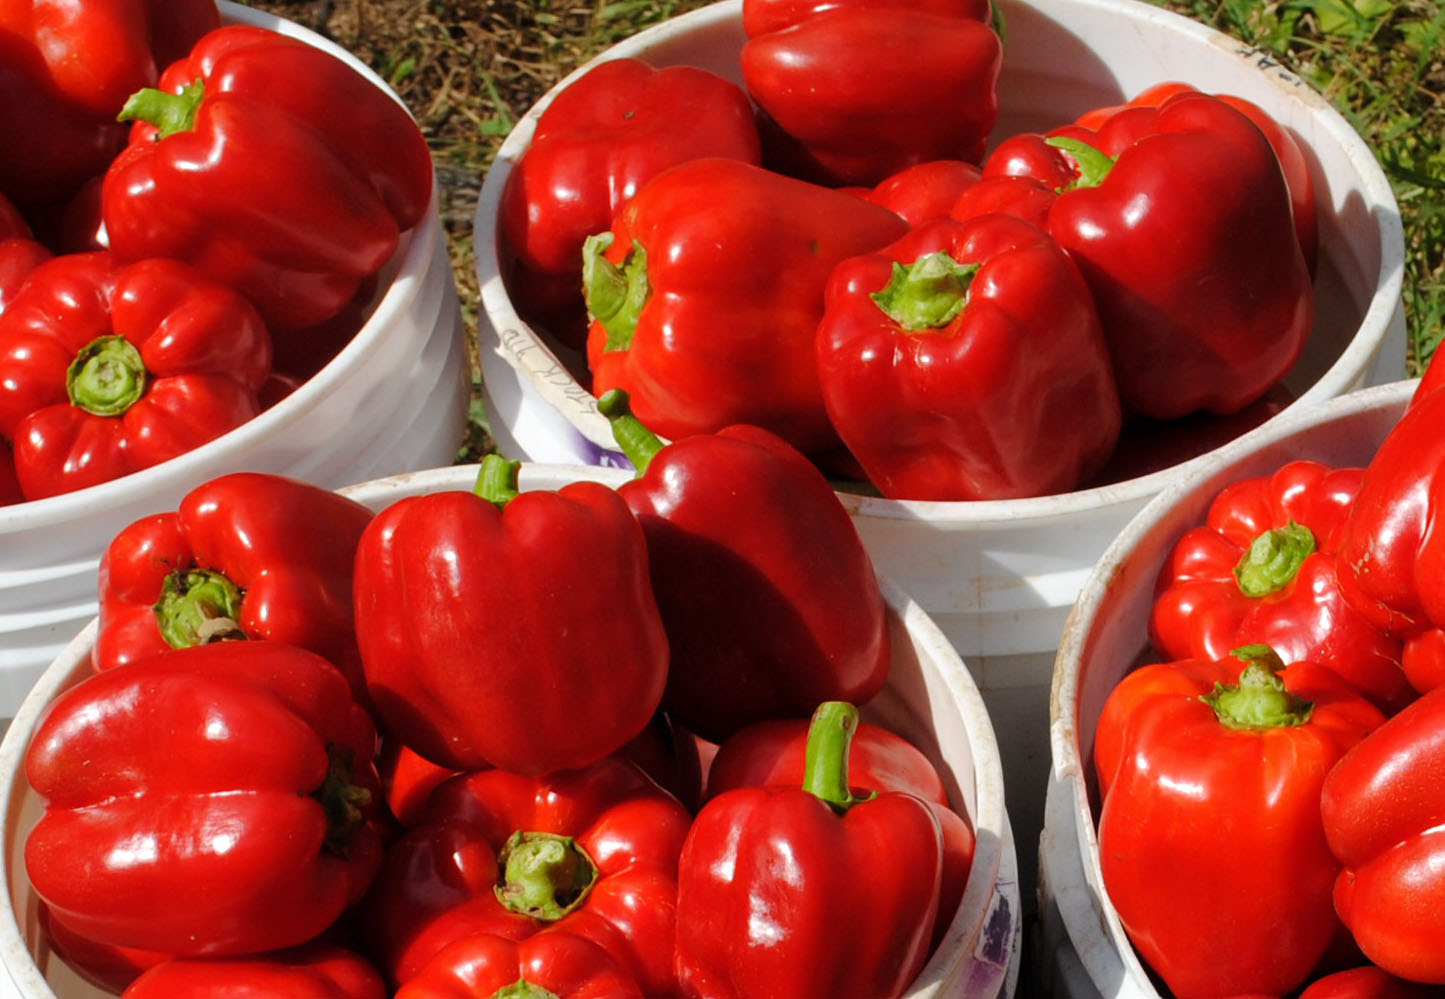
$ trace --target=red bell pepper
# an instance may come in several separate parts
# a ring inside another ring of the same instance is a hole
[[[43,903],[37,906],[37,924],[45,944],[53,954],[63,960],[68,968],[82,979],[111,995],[119,994],[143,972],[156,965],[172,959],[172,955],[136,948],[120,947],[96,943],[75,932],[54,917]]]
[[[1242,644],[1265,643],[1288,662],[1308,659],[1333,670],[1384,711],[1391,714],[1416,697],[1400,667],[1402,644],[1378,629],[1346,603],[1338,584],[1335,549],[1363,477],[1363,468],[1337,468],[1304,459],[1289,462],[1272,474],[1239,480],[1222,489],[1211,503],[1205,523],[1186,532],[1172,547],[1160,572],[1149,623],[1151,643],[1168,659],[1218,659]]]
[[[1445,986],[1445,799],[1445,689],[1436,689],[1404,709],[1354,747],[1331,771],[1323,786],[1321,809],[1329,845],[1344,867],[1335,886],[1334,905],[1368,959],[1391,974],[1416,982]]]
[[[926,960],[939,901],[943,848],[937,819],[924,801],[909,794],[890,791],[859,799],[849,791],[848,744],[857,722],[857,710],[842,701],[819,706],[808,737],[809,765],[802,785],[735,789],[710,800],[697,815],[682,852],[677,903],[677,973],[685,996],[828,996],[837,999],[895,999],[904,993]]]
[[[157,88],[137,92],[127,104],[123,119],[135,121],[128,146],[111,165],[102,191],[102,211],[111,249],[121,258],[170,257],[186,260],[204,272],[243,291],[274,327],[305,329],[339,313],[361,284],[391,259],[402,232],[414,226],[428,207],[433,181],[432,161],[424,137],[406,109],[343,61],[320,49],[263,28],[232,24],[210,33],[163,73]]]
[[[603,999],[643,999],[643,993],[630,974],[605,949],[587,939],[559,930],[544,931],[519,942],[491,934],[479,934],[459,939],[439,952],[415,977],[407,981],[396,994],[396,999]]]
[[[979,163],[998,112],[997,82],[1002,63],[1002,43],[988,22],[991,8],[987,0],[934,0],[928,4],[898,0],[835,0],[831,2],[744,0],[743,21],[748,37],[741,54],[742,77],[748,92],[766,114],[763,124],[765,162],[788,174],[827,184],[875,184],[902,168],[927,161],[953,159]]]
[[[1201,409],[1227,415],[1260,398],[1298,360],[1311,327],[1315,307],[1310,274],[1294,231],[1289,192],[1272,146],[1249,118],[1220,99],[1194,92],[1175,94],[1156,108],[1132,107],[1107,119],[1095,132],[1072,124],[1045,137],[1017,136],[991,154],[983,175],[1021,171],[1060,192],[1049,210],[1048,231],[1075,259],[1094,293],[1113,358],[1125,410],[1148,418],[1173,419]],[[1013,147],[1030,142],[1035,155],[1013,161]]]
[[[58,257],[38,266],[0,316],[0,365],[7,373],[0,381],[0,433],[14,444],[16,469],[27,499],[39,499],[105,482],[180,455],[242,424],[261,411],[257,394],[270,369],[270,340],[260,316],[235,292],[178,261],[154,259],[124,266],[104,252]]]
[[[1190,660],[1146,666],[1125,676],[1108,698],[1099,719],[1094,749],[1102,801],[1098,838],[1104,885],[1135,948],[1178,999],[1214,999],[1250,993],[1282,995],[1302,985],[1331,945],[1339,926],[1330,897],[1339,866],[1326,843],[1319,805],[1325,775],[1344,753],[1384,720],[1383,714],[1329,670],[1304,660],[1285,667],[1269,647],[1253,645],[1220,660]]]
[[[114,120],[131,93],[156,82],[158,72],[173,60],[181,57],[198,38],[221,23],[216,0],[87,0],[83,4],[61,0],[5,0],[0,3],[0,35],[6,39],[0,54],[0,133],[12,137],[0,151],[0,192],[25,204],[65,199],[91,175],[103,171],[124,143],[124,128]]]
[[[365,703],[365,688],[353,624],[352,577],[358,542],[373,514],[364,505],[318,486],[272,474],[239,472],[212,479],[187,493],[175,511],[147,516],[123,529],[102,552],[99,579],[100,622],[92,657],[96,670],[109,669],[164,650],[238,638],[266,639],[298,646],[323,656],[346,675],[355,697]]]
[[[965,891],[976,848],[976,838],[970,822],[951,808],[941,776],[925,755],[911,743],[887,729],[860,721],[850,741],[848,757],[848,784],[855,792],[883,791],[908,793],[926,802],[939,822],[943,851],[941,894],[932,940],[935,947],[945,934]],[[809,722],[801,719],[758,723],[740,731],[720,746],[708,774],[707,799],[737,788],[775,786],[802,786],[806,769]]]
[[[707,70],[683,65],[655,68],[636,58],[607,60],[570,83],[542,112],[528,147],[509,174],[498,209],[499,234],[509,291],[520,316],[574,348],[585,348],[587,322],[581,291],[581,250],[586,237],[609,229],[614,212],[653,176],[670,166],[700,157],[717,156],[758,164],[762,156],[751,104],[740,86]]]
[[[1040,230],[1010,215],[989,215],[964,223],[947,219],[925,224],[879,252],[842,262],[828,281],[825,313],[817,330],[817,362],[828,414],[845,444],[883,496],[902,499],[955,500],[1010,498],[1067,492],[1099,468],[1114,446],[1123,422],[1108,352],[1088,289],[1066,254]]]
[[[670,657],[663,705],[686,729],[717,742],[753,722],[782,717],[806,717],[821,700],[847,699],[859,704],[873,697],[886,683],[890,652],[886,610],[873,565],[853,523],[825,478],[800,452],[773,434],[756,426],[738,425],[664,444],[629,411],[627,395],[614,389],[598,403],[639,476],[617,489],[645,531],[652,584],[668,637]]]
[[[948,216],[959,221],[967,221],[982,215],[1001,213],[1017,216],[1047,232],[1049,212],[1057,195],[1056,191],[1034,177],[1022,176],[985,176],[962,192],[949,209]]]
[[[933,160],[907,167],[889,176],[871,188],[849,189],[851,193],[889,209],[914,227],[935,219],[949,217],[950,211],[961,195],[980,180],[982,174],[976,165],[962,160]]]
[[[383,980],[365,958],[337,946],[314,945],[289,951],[235,958],[179,959],[163,963],[145,972],[127,988],[120,999],[238,999],[252,996],[270,999],[388,999]]]
[[[1317,979],[1300,993],[1299,999],[1439,999],[1441,990],[1421,983],[1405,981],[1371,964],[1336,972]]]
[[[744,422],[770,429],[807,454],[838,446],[820,395],[813,337],[823,310],[823,289],[833,265],[847,257],[874,250],[901,236],[908,225],[892,212],[858,198],[734,160],[701,159],[673,167],[648,182],[614,218],[611,231],[588,240],[584,263],[584,281],[591,324],[587,351],[594,395],[619,387],[629,393],[634,411],[650,429],[671,440]]]
[[[1423,692],[1445,684],[1445,539],[1435,528],[1440,510],[1445,507],[1445,437],[1438,432],[1445,417],[1445,393],[1433,392],[1417,396],[1368,463],[1360,489],[1345,524],[1336,554],[1340,587],[1349,603],[1377,626],[1405,641],[1402,666],[1413,687]]]
[[[377,796],[374,728],[335,668],[310,652],[277,643],[245,641],[170,651],[86,678],[51,703],[35,732],[24,759],[28,782],[47,804],[24,844],[25,869],[39,898],[74,932],[101,944],[138,948],[180,956],[235,956],[299,945],[322,933],[366,889],[379,863],[382,849],[371,819]]]
[[[364,904],[364,928],[370,952],[393,982],[407,983],[447,944],[480,932],[522,940],[552,926],[587,938],[620,959],[651,997],[671,999],[676,993],[672,963],[678,858],[691,821],[688,811],[632,762],[611,756],[586,768],[531,778],[494,769],[463,774],[441,784],[431,794],[423,820],[389,848],[380,876]]]
[[[1318,221],[1314,182],[1303,149],[1292,133],[1256,104],[1235,95],[1221,93],[1212,95],[1244,114],[1261,130],[1274,150],[1289,187],[1293,219],[1298,240],[1310,270],[1314,272],[1318,249]],[[1112,116],[1130,107],[1157,107],[1174,94],[1196,92],[1196,88],[1180,81],[1168,81],[1150,87],[1136,95],[1127,104],[1093,109],[1076,119],[1075,125],[1096,131]]]
[[[379,716],[396,736],[430,761],[459,770],[491,765],[530,774],[590,764],[616,750],[644,730],[659,704],[667,677],[668,642],[649,581],[646,542],[635,517],[615,491],[593,481],[571,483],[558,490],[514,493],[518,465],[491,454],[482,464],[477,493],[450,491],[402,499],[375,516],[358,543],[354,584],[357,636],[369,692]]]
[[[0,438],[0,506],[24,502],[24,497],[15,470],[12,451],[8,442]]]
[[[22,237],[0,239],[0,314],[4,311],[33,271],[53,256],[49,249],[35,240]]]

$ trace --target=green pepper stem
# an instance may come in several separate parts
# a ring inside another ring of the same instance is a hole
[[[171,648],[188,648],[216,641],[246,638],[239,624],[240,608],[243,594],[240,588],[222,573],[212,570],[194,568],[170,572],[163,581],[161,593],[153,609],[161,635]]]
[[[1278,654],[1267,645],[1257,644],[1233,649],[1230,655],[1246,664],[1236,684],[1216,683],[1213,690],[1199,697],[1213,709],[1217,720],[1227,728],[1238,730],[1261,731],[1307,723],[1312,714],[1313,704],[1286,690],[1278,674],[1284,665]]]
[[[894,262],[888,285],[869,296],[886,314],[904,329],[913,332],[944,328],[961,313],[967,304],[970,282],[979,269],[977,264],[961,264],[944,251],[935,251],[919,258],[910,264]]]
[[[1075,180],[1059,191],[1100,186],[1112,169],[1116,160],[1095,147],[1071,136],[1052,136],[1045,139],[1046,144],[1062,150],[1070,154],[1079,166],[1079,174]]]
[[[544,832],[526,832],[518,830],[510,836],[497,857],[501,879],[495,887],[496,898],[509,910],[548,922],[559,920],[580,906],[597,878],[597,867],[585,850],[570,837]]]
[[[1235,566],[1234,573],[1240,591],[1247,597],[1261,598],[1282,590],[1295,579],[1303,563],[1316,549],[1316,541],[1309,528],[1292,520],[1285,527],[1265,531],[1255,538],[1244,555]]]
[[[71,404],[89,413],[100,416],[120,416],[145,395],[148,376],[144,361],[138,349],[122,335],[108,335],[96,338],[79,351],[67,370],[67,392]]]
[[[851,703],[843,701],[828,701],[820,704],[814,713],[808,730],[802,788],[824,801],[840,814],[857,804],[876,796],[875,792],[863,797],[854,796],[849,786],[849,757],[852,739],[859,723],[858,710]]]
[[[644,473],[655,455],[665,446],[662,440],[648,428],[631,412],[628,393],[621,389],[614,388],[604,393],[598,400],[598,411],[608,419],[614,438],[633,465],[639,476]]]
[[[604,255],[614,242],[613,233],[606,232],[587,237],[583,246],[582,283],[588,314],[600,323],[607,335],[605,351],[629,350],[643,308],[650,297],[651,290],[647,275],[647,252],[635,239],[620,268]]]
[[[144,121],[156,127],[159,140],[175,134],[193,129],[197,112],[205,94],[204,79],[198,78],[183,87],[180,94],[173,94],[154,88],[143,88],[130,96],[117,116],[117,121]]]
[[[519,494],[518,479],[521,462],[511,461],[494,452],[485,456],[481,462],[473,493],[502,509]]]
[[[368,789],[354,783],[354,752],[350,749],[330,743],[327,748],[329,766],[327,775],[321,786],[312,795],[321,805],[328,825],[323,844],[326,849],[338,856],[345,858],[348,854],[352,840],[366,821],[365,808],[371,803],[371,794]]]
[[[524,979],[519,979],[518,981],[495,992],[488,999],[561,999],[556,994],[534,983],[529,982]]]

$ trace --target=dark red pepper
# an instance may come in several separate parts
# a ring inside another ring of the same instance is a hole
[[[582,246],[587,237],[609,229],[615,210],[661,170],[690,159],[715,156],[760,163],[759,139],[748,97],[738,85],[702,68],[683,65],[655,68],[638,59],[626,58],[605,61],[572,82],[554,98],[538,119],[530,144],[509,173],[498,211],[500,249],[508,261],[507,285],[519,315],[575,348],[585,347],[587,322],[582,294]]]
[[[421,220],[434,186],[432,162],[426,141],[405,108],[339,58],[298,40],[258,27],[230,24],[205,36],[189,54],[167,67],[156,88],[138,92],[127,104],[125,119],[135,121],[129,143],[108,170],[102,194],[102,211],[111,249],[121,258],[170,257],[181,259],[246,293],[273,327],[292,329],[318,325],[342,310],[361,284],[390,260],[403,233]]]
[[[638,477],[617,489],[645,531],[653,590],[668,634],[670,658],[663,704],[686,729],[717,742],[752,722],[782,717],[806,717],[821,700],[849,699],[861,704],[876,694],[886,682],[890,651],[885,608],[873,565],[854,526],[826,479],[802,454],[770,432],[745,424],[664,444],[629,412],[626,394],[613,391],[599,403],[623,449],[638,470]]]
[[[290,950],[235,958],[179,959],[166,962],[146,971],[125,990],[120,999],[238,999],[249,995],[269,999],[388,999],[383,980],[364,957],[337,946],[316,944]]]
[[[1118,439],[1122,418],[1108,350],[1089,291],[1067,254],[1042,231],[1016,217],[998,214],[960,223],[947,218],[924,224],[878,252],[842,262],[829,278],[825,310],[817,332],[817,362],[825,404],[834,427],[875,486],[887,497],[916,500],[966,500],[1012,498],[1068,492],[1101,467]]]
[[[763,124],[765,162],[786,173],[827,184],[873,185],[906,166],[949,158],[979,163],[998,112],[997,82],[1002,62],[1002,43],[989,24],[988,0],[934,0],[924,3],[889,0],[838,0],[827,2],[744,0],[743,21],[748,37],[741,54],[742,76],[749,93],[766,114]]]
[[[268,332],[257,313],[238,293],[177,260],[153,259],[125,265],[106,252],[60,256],[38,266],[0,316],[0,362],[7,374],[0,381],[0,434],[12,441],[19,480],[28,499],[39,499],[105,482],[167,460],[208,442],[260,413],[258,393],[270,370],[271,348]]]
[[[347,675],[354,695],[364,702],[366,695],[353,622],[352,576],[359,539],[372,517],[371,510],[342,495],[305,482],[271,474],[239,472],[212,479],[185,494],[176,510],[143,518],[120,531],[102,554],[99,579],[100,619],[92,659],[97,671],[122,665],[162,650],[237,639],[265,639],[295,645],[321,655]]]

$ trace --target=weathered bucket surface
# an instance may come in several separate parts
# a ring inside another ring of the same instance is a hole
[[[941,771],[953,806],[975,826],[978,844],[965,895],[945,937],[906,999],[1007,999],[1013,995],[1019,972],[1022,917],[1017,857],[1006,808],[998,747],[986,708],[966,667],[920,605],[885,577],[882,581],[889,612],[893,657],[888,685],[862,712],[864,719],[890,728],[914,742]],[[7,909],[0,916],[0,961],[22,999],[99,999],[107,994],[82,981],[49,951],[38,926],[37,903],[23,871],[23,843],[44,805],[25,782],[21,761],[45,704],[87,674],[96,625],[92,621],[47,669],[24,702],[0,745],[0,811],[4,814],[3,896]],[[477,467],[457,466],[394,476],[341,490],[377,511],[402,497],[447,489],[471,489]],[[553,489],[586,477],[615,485],[625,474],[593,468],[523,465],[520,482],[521,489]]]
[[[457,294],[434,197],[425,217],[407,236],[386,270],[368,322],[335,359],[285,399],[242,426],[185,455],[121,479],[41,501],[0,507],[0,717],[12,716],[34,679],[96,612],[96,570],[100,554],[115,534],[140,516],[175,508],[186,492],[212,477],[238,470],[275,472],[333,488],[399,471],[443,465],[453,460],[464,434],[470,386],[465,337]],[[226,21],[256,24],[299,37],[338,56],[391,94],[372,70],[334,44],[290,22],[237,4],[221,3]]]
[[[1311,458],[1335,466],[1365,466],[1403,412],[1418,382],[1402,381],[1359,391],[1288,415],[1287,419],[1262,427],[1209,456],[1176,484],[1146,505],[1109,547],[1085,583],[1062,638],[1053,679],[1050,708],[1052,760],[1043,833],[1040,840],[1040,912],[1044,925],[1043,939],[1067,951],[1054,965],[1055,985],[1065,984],[1064,996],[1158,997],[1104,890],[1099,860],[1091,750],[1097,719],[1108,693],[1147,647],[1147,624],[1156,577],[1173,545],[1186,530],[1202,522],[1212,498],[1225,486],[1240,479],[1268,475],[1292,459]]]

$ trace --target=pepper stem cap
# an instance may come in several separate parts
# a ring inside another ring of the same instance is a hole
[[[644,473],[655,455],[665,446],[663,441],[631,412],[629,394],[624,390],[615,388],[607,391],[598,399],[598,411],[608,419],[614,438],[633,465],[639,476]]]
[[[858,709],[847,701],[828,701],[820,704],[812,716],[806,741],[803,788],[828,804],[839,814],[860,803],[877,796],[875,791],[861,797],[854,795],[849,786],[849,757],[852,739],[859,723]]]
[[[144,121],[156,127],[159,140],[181,132],[190,131],[194,128],[196,115],[205,95],[204,79],[198,78],[183,87],[179,94],[174,94],[154,88],[143,88],[130,96],[117,116],[117,121]]]
[[[1069,154],[1077,163],[1079,170],[1078,177],[1060,191],[1100,186],[1113,168],[1116,160],[1095,147],[1071,136],[1050,136],[1045,139],[1046,144],[1060,149]]]
[[[1316,540],[1309,528],[1292,520],[1283,527],[1265,531],[1256,537],[1234,568],[1234,575],[1240,590],[1246,597],[1261,598],[1282,590],[1296,578],[1304,561],[1316,551]]]
[[[610,231],[588,237],[584,240],[582,278],[584,295],[589,316],[599,322],[606,333],[606,352],[630,349],[642,309],[652,295],[647,273],[647,252],[635,239],[620,267],[603,255],[614,244],[614,236]]]
[[[500,879],[495,888],[496,897],[508,910],[547,922],[555,922],[578,908],[586,898],[598,876],[596,865],[586,851],[571,837],[545,832],[530,832],[518,830],[509,837],[498,855]]]
[[[1314,704],[1286,690],[1279,673],[1285,667],[1278,654],[1269,645],[1258,644],[1235,648],[1230,655],[1246,664],[1235,684],[1216,683],[1213,690],[1199,697],[1213,709],[1217,719],[1225,727],[1236,730],[1261,731],[1306,724],[1311,717]]]
[[[904,329],[913,332],[944,328],[964,310],[968,300],[969,285],[980,266],[976,264],[962,264],[943,251],[936,251],[920,257],[909,265],[895,261],[888,285],[869,296],[876,305]]]

